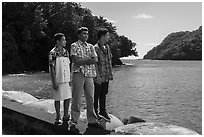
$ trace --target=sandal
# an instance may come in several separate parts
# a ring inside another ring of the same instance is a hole
[[[70,115],[66,116],[68,117],[63,117],[63,122],[68,122],[70,118]]]
[[[53,124],[58,125],[62,125],[62,120],[60,119],[55,119],[55,123]]]

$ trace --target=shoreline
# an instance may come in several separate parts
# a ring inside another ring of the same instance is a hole
[[[5,90],[12,90],[21,91],[29,93],[33,95],[39,99],[51,99],[52,97],[51,83],[49,73],[43,72],[37,72],[39,73],[29,74],[18,74],[3,76],[2,81],[2,88]],[[116,106],[114,107],[110,107],[112,108],[107,110],[112,114],[116,115],[118,117],[122,120],[124,118],[128,116],[130,116],[123,112],[117,114],[117,102],[114,101],[114,97],[112,101],[109,103],[112,103],[112,106]],[[200,128],[197,128],[194,126],[187,125],[187,127],[195,130],[200,133],[202,133]],[[136,113],[132,113],[134,112],[132,111],[131,115],[136,116],[142,117],[144,115],[139,115],[143,113],[141,113],[136,111]],[[115,78],[116,82],[113,86],[116,87],[112,90],[116,91],[118,90],[116,86],[119,81],[120,84],[122,79],[120,79],[117,83],[117,78],[116,80]],[[174,117],[172,116],[173,119],[168,120],[166,119],[165,118],[163,122],[167,122],[172,121],[169,123],[178,124],[174,122],[173,121]],[[86,102],[84,98],[83,97],[82,104],[82,108],[86,108]],[[117,75],[118,77],[118,70],[121,70],[120,68],[117,68],[113,70]],[[135,69],[131,67],[121,67],[123,71],[125,69]],[[188,121],[184,122],[180,121],[179,125],[183,125],[184,126],[186,125],[182,123],[188,123],[186,122]],[[155,118],[153,118],[144,117],[142,118],[147,118],[148,121]],[[146,110],[144,110],[141,108],[138,109],[143,111],[140,112],[146,112]],[[139,65],[143,62],[140,62],[140,64],[136,64],[138,67],[142,65]],[[199,125],[201,124],[197,123],[198,127],[200,127]],[[150,114],[146,113],[148,116],[152,114]],[[125,108],[122,109],[121,111],[125,110]],[[173,66],[172,65],[171,62],[169,65]],[[122,72],[120,75],[124,76],[123,75]],[[145,61],[144,63],[149,63]],[[181,63],[183,64],[184,63],[185,65],[185,62]],[[113,95],[109,95],[107,96],[111,96]],[[179,123],[179,118],[178,121]]]
[[[35,98],[26,93],[22,92],[7,91],[3,91],[4,95],[3,96],[2,114],[3,118],[2,125],[2,133],[5,135],[199,135],[198,133],[190,129],[179,126],[162,123],[157,123],[147,122],[141,119],[135,118],[136,117],[131,117],[127,119],[122,122],[112,115],[108,114],[111,118],[111,123],[103,120],[103,119],[99,121],[105,129],[91,127],[87,127],[86,111],[81,112],[79,120],[76,126],[79,131],[72,131],[68,129],[68,123],[65,123],[59,126],[53,124],[55,115],[48,112],[50,104],[53,109],[53,100],[49,105],[41,102],[34,99]],[[30,106],[25,105],[28,103],[34,104]],[[45,105],[39,105],[38,102]],[[29,99],[34,100],[28,102]],[[48,110],[43,109],[48,107]],[[154,130],[155,127],[158,130]]]

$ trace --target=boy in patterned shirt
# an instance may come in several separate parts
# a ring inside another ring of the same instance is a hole
[[[96,68],[97,76],[98,77],[94,78],[94,85],[95,89],[94,96],[94,107],[96,115],[100,118],[102,118],[108,121],[110,121],[110,118],[106,111],[106,95],[108,94],[109,82],[111,80],[113,80],[112,67],[112,56],[109,45],[107,43],[109,40],[109,33],[107,29],[102,28],[102,29],[99,30],[97,35],[98,39],[98,41],[94,46],[96,52],[98,57],[98,61],[96,64]]]
[[[95,52],[94,48],[92,44],[86,42],[88,38],[88,28],[84,27],[81,27],[77,32],[78,38],[79,40],[75,42],[71,45],[71,48],[70,53],[73,64],[72,63],[73,78],[72,85],[73,83],[72,98],[71,115],[70,126],[70,130],[76,130],[76,125],[78,121],[80,114],[81,99],[83,90],[86,98],[87,109],[87,113],[88,127],[104,128],[103,127],[103,126],[98,123],[98,120],[96,115],[94,112],[94,105],[93,107],[94,99],[94,87],[93,78],[96,77],[95,63],[97,62],[97,56]]]
[[[66,40],[64,34],[60,33],[58,33],[54,35],[55,46],[49,53],[49,68],[51,76],[52,83],[54,91],[54,104],[56,112],[56,115],[55,124],[60,125],[62,124],[62,122],[60,114],[60,101],[63,100],[64,102],[64,111],[63,122],[67,122],[69,119],[68,111],[71,97],[71,79],[70,68],[69,63],[70,65],[69,55],[68,51],[64,48],[66,45]]]

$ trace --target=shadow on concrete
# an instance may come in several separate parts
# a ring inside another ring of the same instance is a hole
[[[104,129],[100,129],[91,127],[87,127],[86,130],[83,135],[106,135],[111,133],[112,132]]]
[[[28,106],[24,106],[19,103],[10,101],[8,100],[3,100],[2,105],[2,133],[6,135],[82,135],[80,134],[89,135],[105,135],[110,134],[110,131],[108,131],[104,129],[99,129],[91,127],[87,127],[86,123],[79,123],[78,126],[79,131],[75,132],[68,130],[68,123],[64,123],[60,126],[53,124],[55,115],[53,114],[48,113],[39,109],[34,110],[36,111],[31,110]]]

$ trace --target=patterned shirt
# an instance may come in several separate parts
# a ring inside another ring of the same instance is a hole
[[[105,45],[104,51],[100,48],[98,42],[94,47],[98,57],[98,60],[97,64],[99,73],[101,78],[102,78],[102,82],[106,82],[110,80],[113,80],[112,69],[112,59],[111,61],[112,55],[110,49],[108,45]]]
[[[70,64],[69,58],[69,54],[67,50],[63,48],[61,49],[60,49],[55,46],[49,53],[49,67],[50,71],[52,66],[53,67],[56,74],[55,73],[56,78],[56,82],[58,83],[69,82],[70,80],[70,71],[69,62]]]
[[[82,58],[88,58],[97,57],[97,55],[92,44],[86,43],[88,42],[83,43],[82,41],[78,40],[78,41],[72,44],[71,46],[70,55],[72,56],[76,56]],[[73,62],[72,67],[73,72],[82,72],[82,74],[86,77],[96,77],[96,71],[95,66],[94,64],[88,65],[78,65]]]

